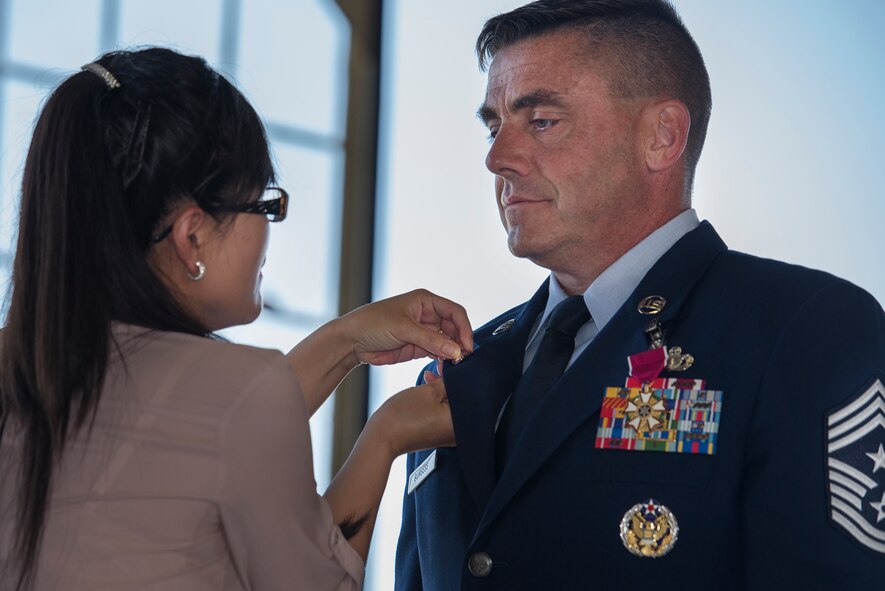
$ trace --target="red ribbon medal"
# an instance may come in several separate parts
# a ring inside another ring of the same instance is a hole
[[[648,383],[657,379],[665,367],[667,360],[667,354],[666,347],[660,347],[662,348],[652,349],[635,354],[628,357],[629,376],[643,383]]]

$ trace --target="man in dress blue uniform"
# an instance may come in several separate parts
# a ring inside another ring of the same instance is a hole
[[[476,44],[482,65],[489,64],[487,92],[479,113],[493,140],[485,163],[496,176],[497,202],[512,253],[550,270],[550,277],[528,302],[499,316],[475,332],[475,353],[443,371],[459,447],[411,454],[396,572],[396,590],[749,589],[885,589],[885,313],[870,294],[832,275],[730,251],[707,222],[700,223],[690,204],[693,174],[702,149],[711,105],[708,76],[699,50],[672,7],[662,0],[542,0],[489,20]]]

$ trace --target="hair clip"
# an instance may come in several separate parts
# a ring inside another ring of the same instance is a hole
[[[82,70],[91,72],[100,77],[107,85],[110,90],[112,90],[120,87],[120,84],[113,74],[100,64],[92,62],[81,67]]]

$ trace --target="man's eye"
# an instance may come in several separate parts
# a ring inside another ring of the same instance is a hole
[[[558,121],[554,119],[535,119],[531,121],[532,126],[537,130],[545,130],[555,126]]]
[[[490,127],[488,130],[488,135],[487,139],[490,141],[494,140],[498,132],[498,128],[496,127]]]

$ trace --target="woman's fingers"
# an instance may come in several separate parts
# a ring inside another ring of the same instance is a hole
[[[422,309],[422,316],[420,320],[424,323],[438,326],[444,335],[459,343],[468,354],[473,351],[473,343],[472,328],[465,309],[459,304],[425,290],[422,290],[428,299],[430,305]]]
[[[462,306],[423,289],[419,289],[365,306],[341,318],[344,333],[353,339],[353,350],[357,361],[377,365],[401,362],[425,356],[458,361],[473,350],[472,331],[466,312]]]
[[[404,327],[400,336],[403,341],[413,344],[419,348],[429,352],[434,356],[454,360],[463,357],[464,350],[460,344],[452,339],[440,330],[435,330],[419,324],[412,324],[414,325]]]
[[[403,297],[416,297],[421,305],[418,321],[420,326],[426,330],[421,341],[414,341],[417,346],[429,351],[437,357],[459,361],[473,350],[472,328],[465,309],[456,303],[426,290],[416,290]],[[412,333],[412,338],[419,338],[418,334]]]

